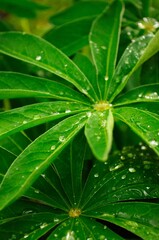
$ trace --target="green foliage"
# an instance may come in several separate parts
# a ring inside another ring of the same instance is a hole
[[[0,153],[1,157],[0,176],[0,238],[5,239],[40,239],[43,235],[45,239],[129,239],[119,231],[123,227],[142,239],[150,240],[159,238],[159,218],[156,213],[159,209],[158,201],[159,197],[159,164],[158,160],[159,152],[159,103],[158,62],[153,61],[158,57],[159,45],[159,34],[157,20],[147,18],[139,19],[140,16],[150,15],[150,1],[146,1],[146,5],[142,7],[142,1],[135,5],[133,1],[87,1],[76,2],[69,8],[51,17],[50,21],[56,25],[41,37],[33,34],[5,29],[4,24],[0,36],[0,47],[2,67],[0,74],[0,97],[3,109],[0,114]],[[128,39],[126,24],[130,24],[134,38]],[[124,136],[131,140],[132,147],[124,147]],[[33,2],[25,1],[32,10]],[[154,78],[149,78],[153,68],[155,73]],[[134,8],[132,20],[128,13]],[[16,71],[12,65],[11,61],[15,61]],[[125,127],[118,132],[120,125]],[[123,149],[118,149],[119,142]],[[36,9],[40,4],[34,4]],[[144,78],[147,72],[149,76]]]

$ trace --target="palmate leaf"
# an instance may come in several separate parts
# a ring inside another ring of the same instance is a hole
[[[78,89],[90,98],[93,102],[98,99],[91,84],[87,78],[75,64],[61,51],[51,44],[45,40],[37,36],[24,33],[16,32],[10,32],[6,33],[0,33],[0,52],[37,66],[42,68],[55,74],[63,78],[71,83]]]
[[[156,114],[139,109],[131,107],[124,107],[120,108],[120,107],[114,109],[114,116],[116,117],[127,124],[130,128],[144,140],[159,156],[159,127],[158,129],[159,121],[159,116]]]
[[[101,93],[101,99],[105,98],[105,92],[107,88],[107,81],[111,79],[115,68],[119,39],[120,31],[123,8],[122,2],[118,0],[111,4],[109,8],[107,6],[103,13],[97,17],[93,23],[90,33],[89,40],[92,54],[94,63],[96,67],[97,75],[97,81],[99,86],[99,90]]]
[[[24,150],[22,154],[18,156],[7,172],[1,184],[0,201],[0,209],[2,209],[7,205],[16,199],[23,194],[25,190],[29,188],[29,187],[42,172],[50,165],[60,152],[72,139],[80,130],[84,125],[86,121],[87,117],[85,113],[81,113],[62,121],[58,124],[39,137],[31,144]]]
[[[31,127],[54,120],[81,112],[90,110],[91,109],[86,106],[76,102],[54,101],[56,102],[48,102],[33,104],[26,106],[7,111],[0,113],[0,138],[3,138],[11,134]]]
[[[40,177],[34,184],[32,188],[36,190],[35,196],[30,197],[30,190],[25,193],[25,197],[12,204],[0,212],[0,238],[5,237],[5,233],[8,238],[15,236],[19,239],[28,237],[28,239],[38,239],[47,233],[47,239],[58,239],[79,238],[79,240],[88,239],[107,239],[112,240],[125,239],[109,229],[111,222],[128,230],[145,239],[157,238],[159,233],[158,223],[159,219],[157,214],[159,206],[148,202],[137,202],[137,199],[149,199],[159,197],[159,190],[158,186],[159,178],[158,171],[159,167],[159,163],[150,150],[146,150],[146,146],[142,145],[138,147],[125,148],[122,152],[112,155],[106,163],[98,162],[87,170],[91,163],[85,159],[90,159],[85,150],[87,147],[86,141],[83,137],[83,133],[81,131],[82,141],[78,134],[69,151],[69,146],[58,158]],[[100,219],[107,220],[100,223],[96,219]],[[76,216],[71,215],[76,208]],[[81,187],[76,189],[77,184]],[[82,152],[81,146],[84,147]],[[78,165],[79,171],[76,170]],[[135,198],[136,202],[132,202]],[[149,235],[145,235],[149,232]]]
[[[71,100],[85,103],[89,102],[88,98],[76,91],[60,83],[46,79],[42,78],[35,77],[18,73],[10,72],[0,72],[0,99],[9,98],[31,97],[41,97],[58,99],[67,100]]]
[[[159,51],[159,43],[158,39],[159,35],[159,30],[155,35],[151,34],[144,35],[136,39],[127,47],[120,60],[117,66],[113,77],[108,87],[107,94],[107,98],[110,102],[119,94],[126,84],[128,80],[130,77],[138,67],[146,61],[153,55]]]
[[[125,93],[115,100],[114,105],[117,106],[129,104],[133,103],[144,102],[159,102],[159,84],[150,84],[148,85],[140,86]]]
[[[158,204],[150,203],[133,202],[129,203],[115,203],[107,204],[107,206],[106,207],[102,207],[102,209],[96,209],[96,211],[90,212],[88,214],[99,219],[105,220],[118,225],[125,228],[130,231],[141,237],[145,240],[150,240],[157,239],[159,236],[159,219],[157,215],[157,214],[159,210],[159,206]]]
[[[21,199],[10,207],[6,208],[5,210],[1,211],[0,230],[0,235],[2,239],[11,239],[9,238],[16,239],[24,239],[26,238],[31,240],[32,239],[38,239],[42,236],[52,228],[54,227],[64,220],[68,218],[68,215],[64,214],[60,214],[53,212],[53,208],[44,205],[39,203],[34,203],[24,199]]]
[[[85,134],[88,142],[95,156],[100,160],[105,161],[108,157],[108,155],[110,151],[112,143],[113,132],[114,120],[112,113],[113,112],[109,109],[102,112],[98,111],[96,111],[92,113],[91,112],[85,127]]]
[[[56,230],[52,232],[48,238],[48,240],[57,239],[66,239],[64,240],[71,239],[76,239],[83,240],[81,239],[100,240],[108,239],[111,240],[120,240],[124,239],[122,238],[118,235],[106,227],[104,229],[103,225],[91,219],[85,218],[86,217],[82,217],[74,219],[69,219],[67,220],[57,228],[56,229]],[[109,236],[108,238],[106,237]]]

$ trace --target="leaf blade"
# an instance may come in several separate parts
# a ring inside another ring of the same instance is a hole
[[[1,189],[0,193],[1,197],[0,200],[1,204],[0,205],[2,209],[8,204],[23,194],[25,190],[29,188],[29,187],[42,172],[44,171],[60,152],[71,140],[80,130],[84,125],[87,118],[86,114],[82,113],[64,120],[49,130],[38,138],[30,145],[24,151],[14,162],[9,169],[6,174],[1,184]]]
[[[115,1],[115,2],[111,4],[109,8],[107,7],[103,13],[98,18],[97,17],[93,23],[92,28],[90,34],[90,38],[89,40],[94,63],[96,67],[97,76],[97,80],[99,85],[99,90],[101,93],[101,97],[105,99],[106,92],[107,88],[107,81],[112,78],[113,73],[115,68],[117,54],[119,39],[121,23],[121,21],[123,10],[123,6],[121,2],[122,1]],[[104,30],[107,25],[106,32]]]
[[[89,81],[86,77],[80,70],[65,54],[45,40],[35,35],[28,34],[24,34],[19,32],[10,32],[6,33],[0,33],[0,52],[37,66],[42,68],[55,74],[63,78],[73,84],[78,90],[82,92],[86,95],[93,101],[97,100],[97,97],[92,86]]]
[[[99,112],[97,111],[92,113],[89,117],[85,127],[85,134],[88,142],[93,152],[97,159],[104,161],[106,160],[110,151],[112,143],[112,135],[113,131],[114,121],[112,113],[110,109],[108,109],[103,112]]]

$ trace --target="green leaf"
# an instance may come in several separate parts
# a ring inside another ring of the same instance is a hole
[[[64,220],[68,218],[68,215],[64,214],[64,213],[59,215],[59,214],[54,212],[53,208],[44,205],[39,203],[36,203],[26,200],[23,199],[18,201],[2,211],[1,211],[0,215],[1,219],[0,224],[0,235],[1,239],[24,239],[26,238],[30,240],[33,239],[38,239],[51,229],[58,225],[59,224]]]
[[[109,152],[110,152],[112,144],[112,139],[113,131],[114,121],[112,113],[113,112],[109,109],[102,112],[98,111],[88,114],[89,117],[85,127],[85,134],[88,142],[91,148],[93,153],[97,159],[104,161],[107,160]]]
[[[112,77],[115,67],[119,40],[121,21],[123,10],[123,6],[121,2],[122,1],[115,1],[109,8],[107,7],[103,13],[103,14],[96,18],[94,22],[93,23],[92,28],[90,32],[90,36],[89,40],[94,63],[96,67],[97,76],[97,80],[99,85],[99,90],[101,93],[101,99],[105,98],[105,96],[107,88],[107,81],[112,78]]]
[[[131,107],[139,109],[150,112],[154,114],[156,114],[157,118],[158,116],[157,115],[159,115],[159,102],[152,102],[154,103],[150,102],[138,102],[140,103],[135,103],[131,104]]]
[[[110,83],[108,90],[108,94],[107,98],[111,101],[119,94],[126,84],[131,75],[132,75],[137,68],[151,57],[156,53],[158,52],[159,48],[159,43],[158,39],[159,35],[159,31],[155,34],[157,35],[150,34],[144,35],[136,39],[127,47],[120,60],[118,64],[111,82]]]
[[[157,212],[158,214],[159,208],[159,204],[149,203],[139,202],[121,203],[123,202],[119,203],[113,203],[109,204],[108,203],[106,207],[99,208],[94,212],[88,213],[94,217],[111,222],[125,228],[130,231],[141,237],[142,239],[149,240],[157,239],[159,236],[159,218]]]
[[[88,111],[89,109],[88,107],[79,103],[73,102],[55,101],[57,102],[50,102],[34,104],[18,108],[0,113],[0,138],[3,138],[13,133],[44,123],[51,121],[74,114],[84,111]]]
[[[80,130],[84,125],[87,119],[86,114],[82,113],[62,121],[58,124],[39,137],[31,144],[24,150],[22,154],[18,156],[7,172],[1,184],[0,199],[0,208],[3,209],[7,205],[22,195],[37,178],[53,161],[62,150],[72,139]]]
[[[126,104],[136,103],[141,102],[159,102],[159,84],[150,84],[148,85],[140,86],[129,91],[122,95],[114,101],[114,106],[118,106]]]
[[[54,46],[49,43],[45,40],[37,36],[24,33],[16,32],[10,32],[8,33],[0,33],[0,52],[32,64],[42,68],[55,74],[63,78],[71,83],[78,89],[86,95],[93,101],[97,100],[97,97],[89,81],[86,77],[74,63],[62,52]]]
[[[114,116],[116,117],[127,124],[130,128],[144,140],[159,156],[159,128],[158,130],[159,117],[150,112],[149,112],[139,109],[131,107],[123,107],[121,108],[115,108],[114,111]]]
[[[23,132],[20,132],[16,133],[11,135],[13,136],[9,136],[6,138],[4,138],[0,140],[0,146],[7,151],[8,151],[12,154],[16,156],[18,156],[31,142],[30,138]]]
[[[75,21],[63,24],[61,26],[55,27],[48,31],[43,37],[45,39],[49,42],[56,46],[58,48],[62,50],[66,55],[71,56],[83,47],[87,45],[88,45],[88,36],[92,22],[92,19],[87,18],[85,19],[75,20]]]
[[[39,97],[52,98],[66,100],[70,100],[82,102],[86,103],[89,102],[88,98],[76,91],[60,83],[42,78],[35,77],[18,73],[8,72],[0,72],[0,99],[9,98],[31,97]]]
[[[99,98],[100,98],[100,94],[98,90],[99,90],[98,88],[98,84],[96,80],[96,70],[94,66],[90,60],[89,59],[89,58],[84,55],[80,54],[76,54],[74,58],[73,59],[76,64],[84,73],[90,81],[94,89],[95,90],[98,97]]]
[[[52,16],[50,19],[51,22],[56,25],[61,25],[65,23],[71,22],[76,20],[80,20],[88,18],[92,19],[102,12],[106,5],[106,2],[95,0],[97,1],[84,1],[76,3],[75,3],[69,8]]]
[[[65,221],[54,231],[52,233],[49,237],[48,240],[52,240],[53,238],[57,237],[60,239],[65,239],[63,240],[72,239],[81,239],[79,240],[86,239],[97,240],[97,239],[101,240],[104,239],[120,240],[124,239],[122,238],[118,235],[106,227],[104,229],[102,224],[95,221],[96,220],[85,218],[87,217],[81,217],[77,218],[69,219]]]

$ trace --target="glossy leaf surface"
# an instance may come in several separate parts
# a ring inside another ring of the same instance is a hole
[[[46,79],[42,78],[34,77],[33,76],[16,73],[10,72],[0,72],[0,99],[6,98],[10,98],[31,97],[41,97],[50,98],[71,100],[80,101],[85,103],[89,100],[83,95],[64,85],[60,83]]]
[[[79,104],[80,103],[72,102],[57,101],[55,102],[50,102],[35,104],[30,105],[19,108],[17,108],[13,110],[7,111],[0,113],[0,138],[5,137],[13,133],[44,123],[51,121],[77,113],[89,110],[87,106]]]
[[[88,116],[89,116],[85,129],[85,134],[88,142],[93,152],[97,159],[104,161],[107,160],[111,147],[112,143],[112,139],[114,122],[113,116],[111,110],[106,110],[102,112],[98,111],[91,113],[90,111],[90,117],[88,112]]]
[[[38,138],[24,150],[22,154],[18,156],[7,172],[1,184],[0,201],[1,210],[8,204],[13,201],[24,193],[40,174],[46,169],[60,152],[81,129],[85,123],[86,119],[86,115],[82,113],[64,120],[49,130]]]
[[[120,60],[118,64],[111,82],[110,83],[108,90],[108,94],[107,96],[110,101],[114,99],[117,94],[119,94],[126,84],[128,80],[134,71],[154,54],[159,51],[159,44],[158,40],[159,32],[157,32],[156,35],[150,34],[144,35],[136,39],[127,47]]]
[[[93,102],[96,98],[95,93],[89,81],[86,77],[80,70],[65,54],[42,38],[24,33],[16,32],[10,32],[8,33],[0,33],[0,52],[30,63],[42,68],[55,74],[63,78],[71,83],[76,87],[82,92],[84,92]]]
[[[158,135],[159,130],[158,125],[159,127],[159,118],[157,115],[150,112],[147,112],[143,110],[131,107],[125,107],[121,108],[115,108],[114,111],[114,115],[119,119],[124,122],[133,129],[133,131],[141,137],[159,156],[159,133]]]
[[[89,40],[92,54],[94,63],[96,67],[98,85],[101,93],[101,98],[103,99],[105,95],[105,91],[107,90],[107,81],[112,78],[112,74],[113,75],[116,62],[116,57],[117,55],[119,38],[121,21],[123,9],[121,1],[115,1],[110,7],[105,9],[104,13],[98,17],[97,17],[93,23],[90,33]]]
[[[150,85],[146,85],[138,87],[127,92],[118,98],[115,102],[115,106],[117,105],[121,105],[133,103],[140,102],[159,102],[159,84],[148,84]]]

